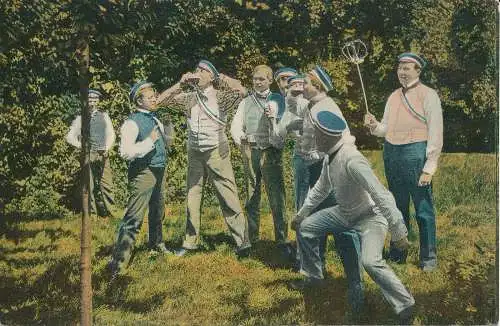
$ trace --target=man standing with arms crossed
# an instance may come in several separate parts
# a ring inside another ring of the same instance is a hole
[[[365,115],[365,125],[369,127],[372,134],[381,137],[385,137],[383,155],[386,175],[389,189],[394,195],[398,209],[402,212],[408,231],[410,228],[409,204],[411,195],[415,209],[420,238],[420,257],[419,267],[426,271],[433,271],[437,266],[435,210],[433,204],[431,183],[432,177],[436,170],[443,143],[443,121],[441,103],[436,91],[421,83],[419,77],[426,64],[425,60],[413,53],[403,53],[398,58],[399,63],[397,71],[398,79],[402,86],[391,94],[386,104],[382,121],[378,122],[372,114]],[[407,251],[396,250],[391,242],[390,259],[402,263],[406,261]]]
[[[107,112],[103,112],[99,110],[98,105],[102,94],[98,91],[93,89],[89,89],[88,94],[88,104],[91,111],[90,130],[90,160],[91,176],[90,193],[91,211],[101,216],[111,216],[113,213],[113,206],[114,202],[113,195],[113,178],[108,153],[115,141],[115,134],[111,120]],[[73,121],[66,138],[67,142],[77,148],[81,148],[81,127],[82,123],[80,114]]]

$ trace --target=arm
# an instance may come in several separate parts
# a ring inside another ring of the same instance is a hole
[[[106,112],[104,115],[106,124],[105,137],[105,146],[106,150],[110,150],[112,147],[115,141],[116,137],[113,127],[112,122],[108,114]]]
[[[245,97],[247,93],[246,88],[244,88],[238,80],[234,79],[220,73],[219,83],[217,89],[217,99],[220,110],[227,112],[234,109],[241,100]]]
[[[182,76],[179,82],[176,83],[176,84],[160,93],[157,97],[157,104],[160,105],[172,107],[180,110],[184,110],[188,105],[187,105],[190,98],[189,94],[184,91],[182,86],[188,79],[193,77],[195,75],[189,72],[182,75]]]
[[[349,175],[353,180],[356,183],[368,192],[375,204],[379,209],[381,214],[387,219],[391,236],[391,241],[395,242],[404,238],[407,236],[407,229],[404,223],[403,217],[401,213],[397,208],[396,203],[392,195],[380,182],[374,174],[367,160],[363,157],[356,157],[347,162],[346,168]]]
[[[232,137],[236,145],[240,146],[241,144],[241,139],[245,137],[244,126],[244,108],[243,101],[239,103],[238,108],[232,120],[230,131]]]
[[[424,111],[427,122],[428,132],[428,136],[426,152],[427,159],[422,172],[424,172],[432,176],[436,171],[443,144],[443,117],[440,99],[435,91],[430,91],[424,102]]]
[[[66,141],[73,146],[77,148],[81,148],[81,116],[77,116],[75,120],[72,123],[69,131],[67,135],[66,136]]]
[[[277,124],[274,129],[276,135],[284,139],[288,133],[301,130],[303,121],[301,117],[303,115],[303,111],[308,108],[307,107],[308,100],[298,101],[298,98],[290,95],[286,97],[286,108],[285,112],[280,120]]]
[[[323,165],[320,177],[312,189],[308,193],[303,205],[297,214],[298,217],[304,218],[310,215],[313,210],[329,195],[332,190],[332,186],[330,182],[329,177],[328,169],[329,167],[328,156],[326,156],[323,162]]]
[[[379,137],[385,137],[387,130],[387,123],[389,108],[388,104],[389,102],[388,100],[385,106],[383,118],[381,122],[376,121],[376,120],[373,115],[370,114],[373,118],[374,123],[370,124],[369,125],[370,130],[371,134],[376,136]]]
[[[137,124],[133,120],[128,119],[124,123],[121,128],[120,132],[121,140],[119,148],[120,156],[125,159],[130,161],[139,158],[143,157],[155,148],[154,141],[155,143],[155,139],[148,137],[142,141],[136,142],[139,131]]]

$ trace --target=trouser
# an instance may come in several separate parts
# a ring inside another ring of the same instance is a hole
[[[247,214],[249,231],[250,242],[254,243],[259,239],[260,219],[261,183],[264,181],[273,218],[275,239],[280,245],[286,242],[288,234],[288,224],[285,215],[285,190],[283,177],[282,158],[282,150],[271,147],[264,149],[251,148],[248,144],[242,144],[241,148],[246,178],[247,194],[247,200],[245,206],[245,210]]]
[[[90,156],[90,171],[91,175],[90,180],[90,187],[89,191],[91,207],[91,211],[98,214],[100,216],[111,216],[114,210],[113,207],[114,203],[113,194],[113,178],[109,158],[103,153],[91,151]]]
[[[238,250],[242,250],[251,246],[248,237],[248,223],[242,211],[238,196],[234,175],[230,159],[230,153],[228,145],[221,145],[217,148],[202,152],[188,147],[187,196],[187,219],[185,239],[182,246],[187,249],[197,249],[199,245],[201,217],[201,207],[204,183],[208,180],[213,184],[225,220],[231,234],[236,243]]]
[[[295,209],[297,213],[302,206],[309,190],[309,169],[306,163],[306,160],[299,155],[295,154],[293,157],[294,182],[295,202]]]
[[[364,302],[363,285],[363,273],[360,261],[360,241],[359,236],[356,231],[350,230],[346,230],[339,233],[334,236],[336,250],[341,258],[348,283],[348,299],[354,312],[360,311]],[[313,164],[309,165],[305,168],[307,175],[308,188],[312,188],[321,175],[322,165],[322,160]],[[326,232],[317,239],[319,259],[321,263],[321,269],[325,266],[325,261],[327,238]],[[312,214],[326,208],[332,207],[337,204],[334,194],[332,192],[321,204],[312,211]],[[302,171],[305,161],[298,156],[296,160],[294,156],[294,162],[297,167],[296,171]],[[301,250],[299,244],[297,247],[297,259],[301,262]],[[296,181],[304,182],[304,178],[300,174],[296,173]],[[297,233],[297,243],[300,236],[300,227]],[[303,198],[299,208],[303,205],[305,198]],[[300,189],[301,185],[295,189]],[[322,278],[324,273],[321,271]]]
[[[356,230],[360,237],[361,263],[355,275],[346,275],[356,279],[362,277],[362,266],[369,275],[380,287],[384,296],[396,313],[400,312],[410,306],[414,305],[415,300],[382,257],[382,251],[388,227],[386,219],[382,216],[369,211],[352,225],[348,224],[346,218],[341,215],[337,207],[330,207],[317,212],[306,218],[300,225],[300,234],[298,241],[301,254],[301,273],[309,277],[323,278],[321,261],[319,251],[318,239],[329,233],[336,235],[349,230]],[[362,305],[362,288],[354,292],[354,298],[350,297],[351,304]]]
[[[426,152],[427,142],[422,142],[400,145],[393,145],[386,141],[384,145],[383,157],[384,157],[385,172],[388,183],[388,187],[394,196],[398,208],[401,212],[408,230],[410,232],[410,216],[409,211],[410,197],[412,198],[415,210],[416,220],[419,228],[420,246],[420,267],[429,266],[433,267],[437,265],[436,242],[436,233],[435,214],[432,196],[432,186],[418,186],[418,181],[423,169],[426,159]],[[399,260],[403,253],[392,246],[390,253],[392,259]]]
[[[355,257],[359,256],[359,246],[359,236],[354,232],[350,231],[346,231],[334,238],[337,250],[342,259],[344,260],[343,250],[352,251],[356,252]],[[315,163],[311,164],[306,167],[307,180],[309,190],[313,187],[321,175],[322,165],[322,161],[320,161]],[[311,212],[313,213],[326,208],[334,206],[337,204],[334,194],[330,193],[328,197],[317,207]],[[323,264],[325,264],[325,260],[327,240],[327,234],[319,240],[320,256]],[[347,261],[348,266],[355,266],[357,259],[349,257]],[[300,207],[302,207],[305,197],[304,197],[300,203]],[[300,253],[297,253],[297,256],[300,260]]]
[[[149,234],[149,247],[153,248],[162,243],[163,239],[162,234],[162,221],[164,216],[165,206],[165,167],[147,167],[139,171],[135,171],[129,170],[129,184],[130,192],[126,211],[122,221],[119,227],[118,236],[113,258],[119,268],[120,269],[128,264],[136,239],[137,234],[140,230],[146,210],[149,209],[148,216]]]

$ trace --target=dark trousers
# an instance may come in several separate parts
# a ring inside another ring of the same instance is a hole
[[[138,232],[140,231],[146,210],[148,210],[149,237],[149,247],[153,248],[163,242],[162,233],[162,221],[164,216],[165,206],[165,167],[147,167],[139,171],[129,171],[129,179],[130,193],[126,211],[119,228],[117,240],[114,251],[113,258],[119,269],[126,266],[131,256]]]
[[[384,145],[383,157],[384,157],[385,172],[389,189],[394,196],[398,208],[401,212],[404,218],[408,231],[410,231],[410,216],[409,212],[410,196],[413,201],[420,239],[420,267],[429,266],[434,266],[437,264],[436,243],[436,234],[435,213],[432,196],[432,185],[424,186],[418,186],[418,181],[426,160],[426,142],[419,142],[410,144],[394,145],[386,141]],[[393,248],[389,251],[392,259],[399,260],[400,256],[404,254]]]
[[[100,216],[111,216],[114,210],[113,208],[114,204],[113,193],[113,183],[112,172],[108,156],[102,152],[90,152],[90,168],[91,172],[90,185],[90,194],[91,211]]]

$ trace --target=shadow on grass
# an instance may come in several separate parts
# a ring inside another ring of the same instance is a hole
[[[0,236],[4,236],[8,240],[14,241],[17,245],[23,240],[29,238],[33,238],[42,232],[49,237],[52,242],[60,238],[67,237],[78,239],[78,235],[71,231],[62,229],[61,227],[55,228],[40,227],[40,229],[30,230],[24,230],[20,228],[20,222],[41,221],[48,220],[61,219],[61,215],[31,215],[9,214],[0,219]]]
[[[71,323],[77,319],[79,314],[79,261],[77,256],[67,256],[55,262],[31,284],[24,278],[0,277],[0,291],[3,295],[0,298],[0,306],[8,308],[1,322],[24,325],[33,324],[55,325],[67,323]]]
[[[283,249],[279,247],[276,242],[269,240],[259,240],[252,248],[251,257],[260,261],[266,266],[272,269],[287,269],[293,267],[293,257],[283,255]]]

